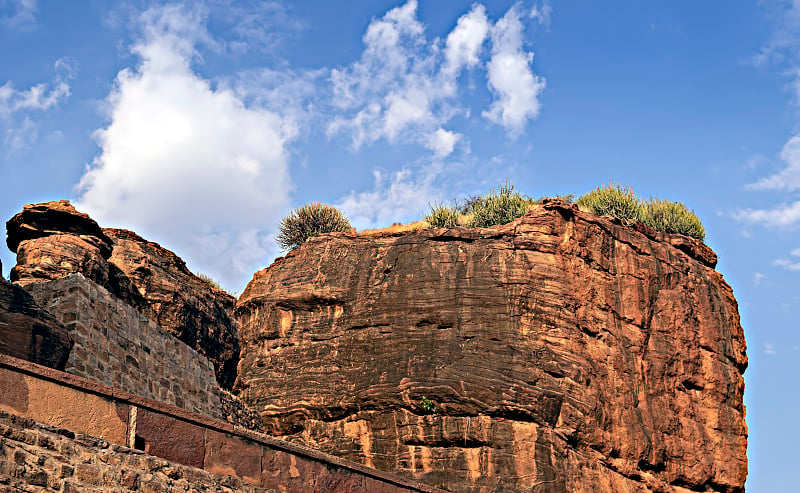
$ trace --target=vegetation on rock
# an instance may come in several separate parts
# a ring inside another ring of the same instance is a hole
[[[314,203],[306,204],[291,212],[281,220],[276,240],[280,247],[287,250],[297,247],[310,238],[325,233],[350,231],[351,227],[350,222],[340,210],[327,204],[316,202]]]
[[[659,231],[670,234],[680,234],[701,240],[705,239],[705,229],[697,215],[686,207],[683,203],[654,198],[644,202],[637,196],[630,187],[618,185],[613,183],[606,186],[600,186],[580,197],[576,202],[580,209],[599,215],[607,215],[618,219],[627,224],[632,224],[640,222]]]

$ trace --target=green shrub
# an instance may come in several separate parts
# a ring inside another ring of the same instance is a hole
[[[640,199],[636,195],[631,188],[612,183],[606,186],[600,186],[580,197],[576,202],[580,209],[593,213],[600,216],[604,215],[608,215],[618,219],[627,224],[632,224],[641,220],[643,212],[643,205]]]
[[[324,233],[350,231],[351,225],[349,221],[340,210],[332,206],[318,202],[307,204],[291,212],[281,220],[276,240],[280,247],[287,250],[303,244],[307,239]]]
[[[472,227],[487,227],[509,223],[525,214],[534,201],[528,197],[515,190],[513,185],[506,181],[506,185],[501,185],[497,191],[491,189],[487,194],[468,199],[462,207],[463,214],[472,216],[468,224]]]
[[[431,206],[428,214],[423,217],[430,227],[440,228],[451,228],[457,226],[458,224],[460,214],[456,207],[443,204],[436,204]]]
[[[705,229],[697,215],[686,207],[683,203],[653,198],[644,204],[641,220],[643,223],[659,231],[672,234],[675,233],[696,238],[702,241],[705,237]]]

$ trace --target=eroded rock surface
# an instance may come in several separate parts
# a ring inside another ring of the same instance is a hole
[[[49,313],[38,306],[33,298],[22,288],[12,284],[0,277],[0,352],[15,357],[60,370],[65,368],[73,342],[64,326]]]
[[[63,278],[74,273],[80,273],[105,288],[115,296],[135,307],[146,316],[212,361],[218,382],[225,388],[230,389],[235,380],[239,354],[237,327],[232,313],[236,298],[213,287],[190,272],[182,259],[170,251],[127,230],[101,228],[87,215],[78,211],[66,200],[29,205],[7,222],[7,244],[17,255],[17,264],[10,272],[11,280],[20,285]]]
[[[243,349],[237,386],[245,403],[259,411],[267,432],[382,469],[396,471],[455,492],[667,491],[743,492],[747,467],[742,375],[748,362],[734,293],[715,269],[716,255],[698,241],[623,226],[552,201],[509,224],[485,229],[454,228],[365,235],[338,233],[312,239],[256,275],[236,304]]]
[[[184,261],[175,254],[156,243],[150,242],[131,231],[120,229],[103,229],[104,233],[113,239],[113,250],[110,260],[130,281],[144,301],[138,308],[148,317],[211,360],[214,364],[218,380],[224,388],[230,389],[234,383],[240,350],[237,329],[233,314],[235,298],[229,294],[212,286],[189,271]]]

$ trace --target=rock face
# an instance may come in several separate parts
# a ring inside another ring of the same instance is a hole
[[[38,306],[34,300],[23,288],[13,285],[0,277],[0,352],[15,357],[60,370],[65,368],[73,342],[64,326],[59,323],[52,315]]]
[[[632,228],[582,212],[560,202],[550,201],[510,224],[484,229],[434,229],[408,233],[338,233],[314,238],[257,274],[236,304],[243,349],[237,386],[245,403],[259,411],[267,432],[382,469],[396,471],[455,492],[665,491],[743,492],[747,467],[742,375],[747,365],[745,342],[732,289],[713,268],[717,256],[700,242],[662,234],[645,227]]]
[[[135,307],[146,316],[212,361],[218,381],[224,388],[230,389],[235,380],[239,354],[237,327],[232,315],[235,298],[193,275],[177,255],[155,243],[149,242],[130,231],[114,229],[101,229],[92,218],[76,210],[67,200],[29,205],[7,222],[7,244],[17,255],[17,264],[11,271],[11,281],[23,286],[36,282],[63,278],[74,273],[80,273],[105,288],[115,296]]]
[[[121,270],[144,300],[138,307],[142,313],[190,346],[196,349],[214,363],[218,380],[224,388],[230,389],[235,381],[240,349],[237,328],[233,316],[235,298],[227,293],[210,285],[189,271],[184,261],[175,254],[156,243],[147,241],[131,231],[119,229],[103,229],[104,233],[113,239],[113,252],[109,261]]]

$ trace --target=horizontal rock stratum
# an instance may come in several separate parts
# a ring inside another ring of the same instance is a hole
[[[382,469],[396,471],[453,491],[563,492],[567,491],[622,492],[743,491],[747,471],[743,373],[747,365],[745,340],[732,290],[715,269],[716,255],[698,240],[658,233],[643,226],[630,227],[583,212],[559,201],[549,201],[512,223],[485,229],[432,229],[401,233],[337,233],[314,238],[256,274],[236,305],[242,348],[237,385],[245,402],[260,412],[266,429],[273,434]]]

